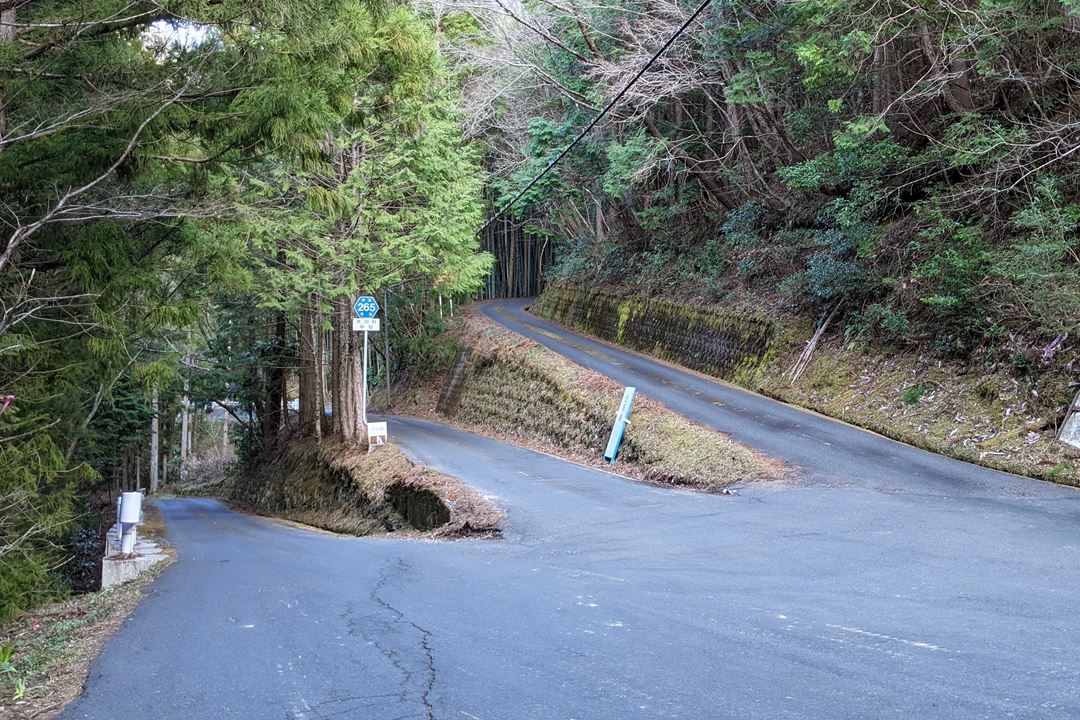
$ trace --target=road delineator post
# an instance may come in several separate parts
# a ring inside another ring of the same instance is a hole
[[[619,407],[608,443],[603,458],[609,463],[613,463],[617,456],[629,419],[636,391],[636,387],[626,387]]]

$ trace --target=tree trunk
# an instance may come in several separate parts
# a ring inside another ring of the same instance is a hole
[[[188,439],[187,443],[189,455],[189,461],[196,459],[197,455],[197,449],[195,445],[195,441],[197,437],[197,427],[199,420],[199,416],[194,413],[193,404],[189,402],[189,410]]]
[[[953,57],[949,59],[949,73],[956,77],[947,85],[946,96],[950,106],[956,113],[965,113],[974,110],[974,102],[971,89],[970,74],[971,61],[965,58]]]
[[[285,313],[276,312],[268,328],[272,348],[266,382],[266,396],[262,421],[263,444],[266,448],[274,445],[281,427],[283,415],[285,374],[284,365],[284,355],[286,327]]]
[[[0,42],[8,43],[15,40],[16,7],[12,7],[8,9],[0,11]],[[6,95],[6,74],[0,74],[0,141],[7,138],[7,109],[8,101]]]
[[[347,442],[360,441],[365,434],[361,406],[362,380],[360,367],[363,335],[352,331],[351,304],[346,297],[334,300],[331,387],[333,402],[333,435]]]
[[[185,379],[184,386],[184,392],[182,400],[181,425],[181,468],[184,468],[188,463],[190,451],[190,430],[191,420],[189,390],[189,382]]]
[[[316,437],[321,437],[321,417],[323,413],[323,407],[321,395],[321,343],[319,339],[321,331],[316,320],[314,305],[314,299],[309,297],[300,317],[299,334],[299,385],[300,407],[300,434]]]
[[[604,240],[604,218],[601,200],[599,198],[595,198],[595,206],[596,210],[595,219],[595,233],[597,242],[602,244]]]
[[[320,330],[316,334],[318,344],[316,356],[317,360],[318,392],[320,415],[320,432],[323,437],[330,435],[332,427],[331,422],[332,418],[326,415],[325,408],[331,404],[329,400],[331,396],[328,386],[328,377],[327,368],[329,356],[332,351],[332,330]],[[320,329],[323,325],[322,312],[316,314],[317,324]]]

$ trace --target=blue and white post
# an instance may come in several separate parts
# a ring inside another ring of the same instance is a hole
[[[629,419],[636,390],[636,387],[625,387],[623,398],[618,410],[607,447],[603,457],[609,463],[613,463],[617,456]]]
[[[353,308],[356,316],[352,321],[352,328],[354,332],[363,332],[362,378],[361,411],[362,421],[366,428],[369,424],[367,417],[368,385],[368,333],[380,331],[380,321],[376,316],[380,308],[374,296],[361,296],[354,303]]]

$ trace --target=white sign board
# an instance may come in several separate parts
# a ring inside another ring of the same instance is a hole
[[[352,327],[353,331],[378,332],[380,329],[380,319],[376,318],[362,318],[354,317],[352,320]]]
[[[1067,412],[1066,417],[1059,431],[1059,440],[1075,448],[1080,449],[1080,393],[1078,393],[1071,407]]]
[[[387,422],[370,422],[367,424],[368,432],[368,438],[369,446],[380,445],[385,445],[387,441]]]

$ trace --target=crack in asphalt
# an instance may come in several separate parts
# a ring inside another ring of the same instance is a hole
[[[343,698],[334,698],[325,701],[316,706],[315,710],[319,713],[320,720],[329,720],[336,717],[348,715],[360,710],[372,708],[382,705],[382,702],[389,698],[397,697],[397,693],[383,693],[377,694],[362,695]],[[323,710],[326,705],[348,704],[347,707],[334,709],[328,712]]]
[[[353,603],[349,602],[346,606],[346,610],[340,615],[341,619],[345,621],[346,625],[347,633],[350,636],[355,636],[357,629],[355,620],[353,618],[355,608]]]
[[[385,633],[393,632],[393,625],[408,625],[421,635],[417,644],[423,652],[426,678],[420,693],[420,699],[424,708],[426,720],[435,720],[434,708],[431,698],[437,678],[437,673],[431,641],[432,635],[430,631],[405,617],[403,613],[379,595],[389,581],[391,568],[395,563],[391,560],[380,572],[379,578],[370,594],[370,598],[380,606],[394,615],[392,623],[373,615],[368,618],[373,625],[381,626]],[[397,696],[402,703],[407,702],[412,682],[416,676],[415,672],[406,666],[399,652],[382,641],[374,634],[364,631],[361,636],[376,648],[389,661],[391,665],[402,673],[402,681]],[[351,618],[352,603],[342,616],[346,621],[349,635],[354,635],[355,626]],[[408,571],[410,567],[399,557],[396,562],[398,574]]]

